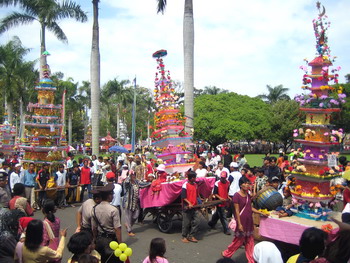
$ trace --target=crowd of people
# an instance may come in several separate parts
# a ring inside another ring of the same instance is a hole
[[[145,215],[140,205],[140,193],[142,188],[151,187],[153,193],[161,191],[161,183],[179,176],[167,174],[163,162],[145,154],[123,154],[117,157],[97,156],[76,159],[70,154],[66,162],[57,166],[57,170],[53,170],[45,162],[38,170],[33,162],[23,169],[20,158],[16,155],[7,160],[0,154],[1,169],[0,174],[0,262],[60,262],[65,246],[66,230],[61,230],[61,221],[55,214],[56,210],[79,205],[76,214],[77,227],[75,233],[68,240],[67,248],[72,255],[68,262],[120,262],[109,245],[111,241],[123,242],[122,227],[125,227],[128,237],[135,237],[134,225],[137,221],[143,222]],[[293,214],[290,209],[292,202],[291,194],[288,188],[288,181],[293,180],[286,170],[295,165],[302,152],[297,150],[288,155],[281,153],[279,158],[267,155],[263,158],[261,167],[251,167],[243,153],[232,153],[224,148],[219,151],[203,153],[196,157],[195,167],[186,173],[181,193],[182,207],[182,243],[198,243],[201,216],[198,208],[202,198],[198,192],[197,178],[214,177],[215,183],[210,198],[221,201],[213,208],[213,214],[208,223],[209,232],[220,221],[224,235],[234,235],[232,242],[221,253],[222,258],[217,262],[232,262],[231,257],[243,245],[248,263],[261,262],[283,262],[281,253],[273,243],[269,242],[254,243],[253,213],[266,216],[262,211],[256,209],[255,202],[256,197],[260,192],[269,187],[279,192],[283,198],[283,205],[275,209],[279,217],[287,217]],[[343,222],[336,221],[341,227],[338,237],[330,243],[325,232],[318,229],[311,228],[304,232],[300,240],[300,253],[289,259],[288,263],[299,262],[331,263],[346,262],[350,259],[350,253],[344,248],[350,244],[349,220],[350,210],[350,182],[338,178],[336,183],[343,186],[336,198],[345,208],[339,208],[343,213]],[[150,244],[149,256],[145,258],[144,263],[169,262],[165,257],[166,248],[165,241],[156,237]],[[36,210],[42,210],[44,217],[42,221],[32,217]],[[338,158],[341,163],[340,169],[349,169],[346,159]]]

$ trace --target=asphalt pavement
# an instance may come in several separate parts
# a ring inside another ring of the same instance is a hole
[[[234,235],[224,235],[221,225],[219,221],[215,229],[209,230],[206,219],[202,217],[199,234],[195,237],[200,241],[197,243],[181,243],[181,221],[174,218],[172,230],[168,233],[163,233],[159,231],[151,216],[147,216],[144,221],[144,224],[139,223],[135,224],[134,229],[135,237],[129,237],[124,226],[124,221],[122,220],[123,229],[122,234],[123,242],[133,249],[133,254],[129,260],[134,263],[140,263],[148,254],[149,246],[150,242],[153,238],[160,237],[165,239],[167,248],[166,256],[170,263],[214,263],[221,258],[221,251],[225,250],[232,241]],[[72,234],[74,234],[76,227],[75,215],[79,207],[79,203],[75,208],[71,207],[63,209],[58,209],[55,215],[61,219],[61,228],[68,227],[67,242]],[[231,258],[236,262],[243,263],[247,262],[245,255],[244,249],[240,248]],[[62,262],[65,263],[72,254],[65,247],[64,256]],[[34,217],[40,219],[44,217],[41,211],[36,211]]]

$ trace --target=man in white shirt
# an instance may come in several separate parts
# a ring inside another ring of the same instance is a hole
[[[216,168],[218,164],[217,165],[217,160],[213,157],[211,152],[208,152],[206,160],[206,166],[212,165],[214,169]]]
[[[118,208],[120,217],[121,219],[121,204],[122,190],[122,186],[114,181],[116,181],[116,176],[114,172],[111,171],[106,174],[106,177],[108,184],[114,184],[114,188],[113,193],[114,191],[113,199],[110,204]]]
[[[64,208],[66,204],[65,201],[65,196],[66,178],[67,172],[64,168],[64,164],[60,164],[58,168],[59,168],[59,171],[56,172],[55,179],[57,187],[57,198],[58,208]]]
[[[218,167],[215,172],[215,173],[217,180],[219,179],[222,171],[224,171],[228,174],[231,172],[225,167],[224,166],[222,161],[219,161],[218,163]]]
[[[200,161],[199,164],[199,166],[197,170],[196,169],[197,178],[201,178],[206,177],[208,172],[207,171],[206,166],[205,168],[205,163],[202,161]]]
[[[230,165],[230,167],[231,173],[230,171],[228,180],[231,184],[230,183],[229,196],[232,197],[233,197],[234,194],[240,190],[239,184],[239,180],[242,176],[242,175],[239,171],[239,167],[238,163],[234,162],[233,161]]]
[[[23,181],[23,177],[21,173],[21,164],[17,163],[15,166],[14,170],[10,175],[10,183],[11,193],[13,190],[13,188],[16,183],[24,183]]]

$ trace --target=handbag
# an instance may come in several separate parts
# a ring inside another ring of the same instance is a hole
[[[231,230],[235,231],[237,224],[235,217],[233,216],[231,220],[228,225],[228,226]],[[248,202],[248,194],[247,196],[245,206],[243,208],[240,213],[240,215],[242,214]]]

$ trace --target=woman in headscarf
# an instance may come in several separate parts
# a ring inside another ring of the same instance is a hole
[[[14,259],[15,249],[18,239],[18,235],[19,221],[20,218],[25,216],[24,212],[17,210],[9,210],[2,208],[0,211],[0,263],[15,263]]]

